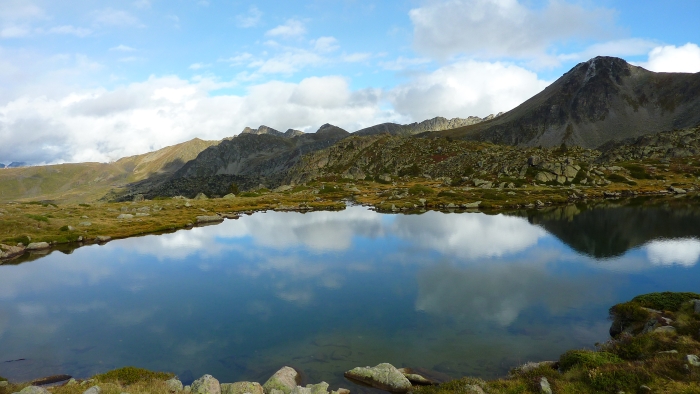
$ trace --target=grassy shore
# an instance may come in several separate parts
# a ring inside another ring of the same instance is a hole
[[[613,306],[609,311],[617,335],[609,341],[596,345],[596,350],[583,349],[566,351],[557,361],[530,363],[514,368],[507,377],[489,381],[467,377],[434,386],[416,386],[413,391],[418,394],[523,393],[546,393],[545,385],[552,393],[565,394],[609,393],[674,393],[687,394],[700,392],[700,358],[696,358],[700,353],[700,314],[693,300],[700,300],[700,293],[666,293],[643,294],[627,302]],[[98,384],[104,393],[169,393],[165,381],[174,375],[168,373],[152,372],[131,367],[127,367],[95,376],[86,382],[73,382],[48,389],[54,394],[80,394],[90,387]],[[0,394],[9,394],[20,390],[30,384],[24,383],[0,387]]]

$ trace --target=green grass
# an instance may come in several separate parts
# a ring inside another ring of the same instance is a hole
[[[431,188],[427,186],[418,184],[413,186],[408,189],[408,193],[411,195],[415,196],[420,195],[431,195],[435,193],[435,191]]]
[[[700,299],[700,294],[689,292],[662,292],[658,293],[653,293],[641,295],[633,298],[630,302],[637,303],[643,307],[659,310],[678,311],[682,305],[694,299]]]
[[[124,385],[130,385],[141,381],[166,380],[174,377],[174,374],[162,372],[155,372],[144,369],[130,366],[109,371],[102,374],[95,375],[94,379],[95,379],[101,382],[110,383],[114,383]]]
[[[610,364],[615,364],[623,362],[617,355],[607,352],[597,352],[589,350],[570,350],[560,356],[559,366],[562,371],[567,371],[577,366],[582,366],[588,368],[596,368]]]
[[[627,184],[633,186],[637,185],[637,183],[629,180],[623,176],[618,174],[611,174],[607,176],[607,179],[612,182],[621,183]]]
[[[26,214],[26,218],[27,216],[28,218],[47,223],[49,223],[49,218],[45,216],[32,214]]]

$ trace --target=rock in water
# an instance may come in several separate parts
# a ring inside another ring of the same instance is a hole
[[[259,383],[255,382],[238,382],[234,383],[227,383],[221,384],[221,394],[243,394],[247,393],[254,394],[263,394],[263,387]]]
[[[210,216],[197,216],[196,219],[196,223],[198,224],[211,223],[219,222],[223,221],[223,218],[217,215],[214,215]]]
[[[221,394],[221,389],[219,381],[210,375],[207,374],[194,381],[191,386],[191,394]]]
[[[373,367],[358,367],[346,372],[345,377],[356,380],[377,388],[387,391],[401,393],[406,392],[412,388],[410,381],[392,365],[387,363],[383,363]]]
[[[425,377],[409,368],[401,368],[397,370],[402,373],[412,384],[425,385],[432,385],[437,383]]]
[[[262,386],[266,394],[271,394],[273,390],[280,390],[286,394],[290,394],[293,389],[297,386],[301,379],[297,371],[290,367],[286,366],[279,370],[266,382]]]
[[[46,242],[37,242],[33,243],[30,243],[26,248],[26,250],[40,250],[47,249],[51,246]]]
[[[329,384],[325,382],[322,382],[318,384],[310,384],[305,387],[297,386],[293,389],[292,388],[291,394],[328,394],[328,390]]]
[[[168,390],[168,392],[173,393],[179,392],[183,390],[183,386],[182,382],[178,379],[177,378],[168,379],[165,383]]]

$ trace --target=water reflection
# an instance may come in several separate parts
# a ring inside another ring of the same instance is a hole
[[[0,266],[0,347],[3,359],[27,359],[27,363],[0,363],[0,375],[18,379],[61,373],[85,376],[127,364],[172,371],[187,377],[210,373],[224,380],[263,380],[283,364],[294,364],[313,380],[345,385],[341,372],[355,366],[389,362],[399,366],[425,367],[456,377],[467,374],[489,377],[500,375],[519,361],[550,359],[572,347],[588,346],[607,337],[607,307],[640,293],[658,290],[692,290],[697,282],[700,242],[693,238],[695,210],[685,209],[686,217],[662,207],[613,207],[593,208],[572,206],[541,212],[520,212],[510,215],[461,214],[383,215],[355,206],[340,212],[287,213],[267,212],[177,233],[128,239],[76,249],[72,254],[55,253],[25,264]],[[641,225],[643,212],[659,220],[656,225],[627,234],[628,220]],[[590,255],[616,256],[601,260]]]

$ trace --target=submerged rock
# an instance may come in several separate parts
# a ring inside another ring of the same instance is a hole
[[[245,382],[228,383],[224,383],[220,385],[222,394],[243,394],[247,393],[254,394],[264,394],[263,387],[259,383],[255,382],[251,382],[243,381]]]
[[[281,391],[285,394],[290,394],[293,389],[297,386],[301,379],[297,371],[291,367],[285,366],[279,370],[270,378],[262,386],[266,394],[272,394],[272,390],[277,390]]]
[[[402,373],[412,384],[423,385],[433,385],[438,383],[428,378],[409,368],[401,368],[397,370]]]
[[[392,365],[387,363],[383,363],[373,367],[358,367],[346,372],[345,377],[356,380],[377,388],[387,391],[401,393],[406,392],[412,388],[410,381],[399,371]]]
[[[191,393],[196,394],[221,394],[221,389],[219,381],[210,375],[207,374],[194,381],[191,386]]]

